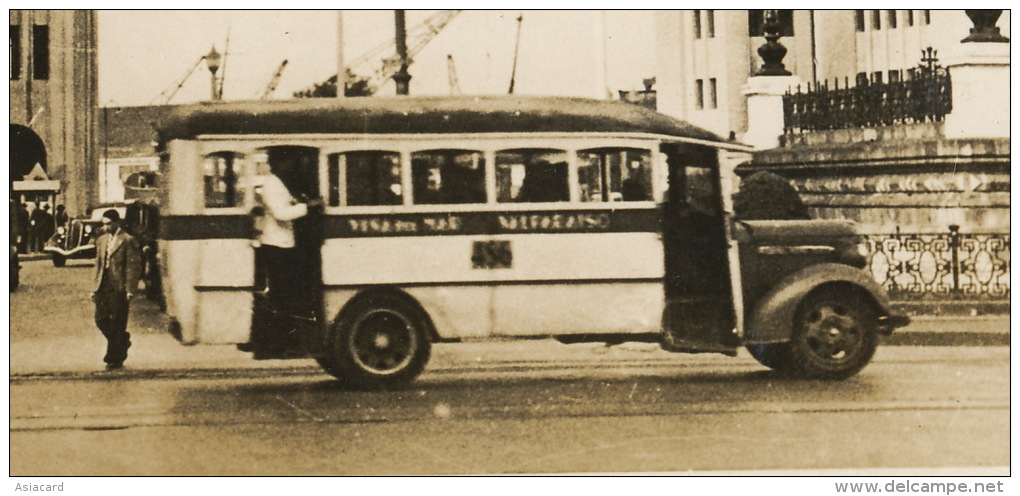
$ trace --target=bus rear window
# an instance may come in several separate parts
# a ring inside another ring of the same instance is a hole
[[[651,153],[647,150],[619,148],[604,148],[580,151],[578,155],[578,177],[580,184],[580,199],[584,202],[638,201],[652,201],[651,178]]]
[[[411,157],[412,171],[413,203],[418,204],[451,204],[486,203],[485,178],[485,160],[482,152],[465,150],[431,150],[413,153]]]
[[[502,203],[517,202],[560,202],[569,201],[569,187],[567,154],[560,150],[525,149],[521,150],[507,150],[496,153],[496,175],[497,201]]]
[[[403,193],[401,184],[400,157],[398,153],[383,151],[358,151],[330,155],[328,161],[328,206],[346,205],[356,206],[399,205],[403,203]]]

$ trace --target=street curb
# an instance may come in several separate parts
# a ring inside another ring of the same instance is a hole
[[[881,346],[933,346],[937,347],[966,346],[1010,346],[1010,333],[978,332],[933,331],[913,331],[911,332],[895,332],[890,336],[882,339]]]

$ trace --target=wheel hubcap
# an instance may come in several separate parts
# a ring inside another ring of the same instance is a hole
[[[365,369],[378,374],[392,374],[402,369],[411,361],[416,337],[411,323],[401,315],[389,310],[378,310],[366,315],[354,324],[351,335],[351,348],[354,359]]]
[[[849,307],[841,303],[829,302],[818,305],[806,314],[805,342],[812,353],[823,360],[831,362],[837,362],[845,360],[852,356],[860,344],[862,337],[857,317]]]

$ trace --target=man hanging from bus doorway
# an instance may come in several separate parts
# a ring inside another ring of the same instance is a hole
[[[322,199],[310,199],[299,203],[291,189],[283,180],[294,183],[294,176],[300,173],[286,156],[275,155],[270,162],[271,174],[264,176],[264,182],[260,188],[259,198],[264,210],[264,215],[260,220],[257,261],[262,266],[256,270],[256,274],[264,274],[265,281],[257,281],[256,286],[263,284],[267,287],[269,312],[260,311],[259,306],[255,312],[251,344],[240,349],[254,352],[256,359],[283,358],[288,351],[293,349],[297,334],[304,322],[314,318],[314,307],[309,304],[314,300],[307,293],[307,288],[311,287],[307,270],[302,270],[309,262],[302,256],[304,251],[298,249],[294,226],[295,221],[322,207]]]
[[[101,220],[106,231],[96,240],[97,257],[96,262],[96,288],[92,295],[95,305],[95,322],[107,341],[107,349],[104,359],[107,371],[121,369],[127,357],[128,349],[131,345],[130,334],[126,331],[129,312],[129,301],[132,295],[137,289],[142,270],[139,247],[134,237],[122,229],[120,215],[113,209],[105,211]]]

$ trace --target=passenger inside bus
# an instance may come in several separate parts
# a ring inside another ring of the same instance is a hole
[[[526,167],[524,178],[515,202],[560,202],[569,200],[569,186],[567,172],[567,164],[563,162],[554,164],[544,161],[538,161]]]

